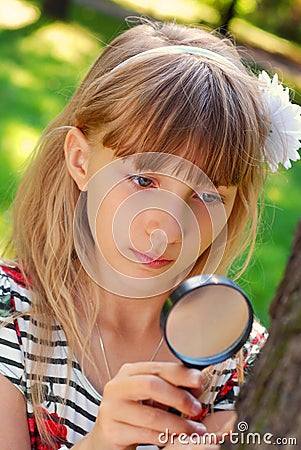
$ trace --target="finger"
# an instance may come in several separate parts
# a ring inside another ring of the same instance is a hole
[[[135,403],[128,402],[123,404],[115,413],[115,421],[123,423],[130,421],[131,426],[151,429],[159,433],[167,429],[169,433],[173,433],[177,434],[184,433],[188,435],[195,433],[202,436],[206,431],[206,429],[204,425],[198,422],[194,422],[190,420],[182,418],[161,409]]]
[[[110,398],[113,400],[119,400],[126,395],[126,399],[135,402],[139,402],[151,399],[156,402],[174,408],[187,415],[196,416],[202,412],[202,405],[194,396],[187,391],[171,384],[158,376],[150,375],[138,375],[124,379],[123,382],[111,382],[106,384],[104,391],[104,398]]]
[[[221,448],[219,444],[214,443],[214,444],[207,443],[202,440],[202,437],[196,438],[196,436],[190,435],[183,433],[178,436],[172,433],[168,435],[165,433],[161,433],[159,436],[159,441],[161,445],[163,444],[165,450],[182,450],[186,449],[191,450],[217,450]]]
[[[203,437],[199,436],[183,434],[175,437],[172,434],[170,437],[170,445],[167,446],[166,449],[178,450],[183,450],[183,448],[187,449],[200,450],[216,450],[220,449],[220,447],[217,440],[212,443],[205,442]]]
[[[107,426],[106,435],[107,433],[107,441],[110,442],[110,448],[126,448],[134,444],[150,444],[159,446],[160,444],[158,436],[159,436],[158,432],[153,430],[142,427],[137,427],[127,424],[119,422],[112,423]]]
[[[201,385],[200,387],[196,388],[190,388],[189,391],[195,398],[199,398],[202,395],[203,391],[203,386]]]
[[[122,377],[127,376],[146,374],[156,375],[174,385],[192,388],[198,388],[202,385],[203,379],[202,373],[198,370],[185,367],[183,364],[174,362],[139,362],[141,363],[129,364],[124,364],[120,370],[118,376]]]
[[[142,401],[142,404],[158,408],[162,409],[166,411],[170,410],[168,405],[164,405],[151,399],[146,400]]]
[[[165,450],[209,450],[218,450],[222,448],[218,445],[213,445],[195,444],[191,443],[186,445],[187,444],[183,445],[183,443],[175,443],[168,446],[164,447]]]
[[[184,446],[182,443],[177,443],[179,444],[173,444],[169,446],[164,447],[165,450],[210,450],[218,450],[222,448],[218,445],[213,445],[193,444],[189,444]]]

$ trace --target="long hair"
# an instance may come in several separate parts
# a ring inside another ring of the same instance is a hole
[[[38,413],[38,408],[42,398],[42,366],[38,357],[46,354],[43,343],[51,340],[51,324],[59,322],[68,340],[71,361],[76,342],[87,349],[90,336],[83,336],[78,326],[75,298],[87,299],[90,285],[89,277],[82,268],[74,247],[73,234],[74,211],[80,192],[67,170],[64,155],[64,141],[69,127],[78,127],[94,147],[102,140],[102,145],[114,150],[117,157],[140,152],[158,151],[170,154],[178,154],[200,167],[216,185],[237,186],[238,191],[233,209],[228,221],[228,243],[216,272],[226,273],[237,256],[248,246],[252,248],[255,238],[258,214],[258,201],[265,177],[263,163],[263,147],[267,132],[267,122],[258,90],[258,81],[243,65],[236,50],[230,41],[198,28],[192,28],[172,23],[155,23],[147,21],[128,30],[113,41],[101,54],[62,112],[46,129],[39,143],[35,157],[24,176],[15,199],[12,241],[16,257],[23,271],[30,275],[33,288],[32,316],[42,324],[35,351],[37,358],[37,384],[41,388],[33,390],[32,397],[41,434],[51,444]],[[186,53],[176,54],[148,54],[121,64],[131,57],[148,49],[180,44],[206,48],[222,55],[232,61],[230,65]],[[92,329],[96,319],[97,306],[86,303],[85,311]],[[192,274],[200,273],[209,249],[198,259]]]

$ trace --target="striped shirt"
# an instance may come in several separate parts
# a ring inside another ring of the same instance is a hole
[[[82,371],[78,362],[73,356],[72,367],[67,387],[68,373],[68,346],[64,332],[59,325],[53,325],[52,330],[51,357],[45,357],[43,374],[43,402],[41,406],[48,430],[55,442],[55,450],[65,446],[69,449],[92,429],[97,416],[98,410],[102,397],[91,384]],[[34,382],[30,383],[29,374],[35,372],[32,363],[35,358],[33,346],[37,339],[37,323],[27,313],[31,305],[30,293],[18,269],[2,265],[0,269],[0,319],[10,316],[12,312],[19,312],[25,314],[0,329],[0,373],[6,377],[19,389],[26,399],[28,424],[32,450],[51,450],[41,442],[36,425],[31,402],[30,390],[34,388]],[[207,414],[209,403],[214,403],[216,409],[232,409],[239,390],[237,379],[236,361],[234,357],[221,366],[217,365],[213,376],[211,392],[203,400],[204,412],[200,420]],[[246,367],[252,363],[266,337],[266,332],[257,322],[244,349]]]

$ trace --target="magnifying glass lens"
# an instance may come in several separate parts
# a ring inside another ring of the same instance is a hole
[[[215,285],[214,288],[207,286],[192,291],[185,295],[181,300],[177,302],[167,320],[166,327],[166,335],[170,344],[177,353],[184,355],[190,358],[206,358],[221,353],[234,344],[238,340],[245,330],[249,317],[249,309],[247,303],[241,300],[241,293],[227,286],[221,285]]]
[[[216,275],[200,275],[186,280],[174,290],[166,302],[161,313],[161,323],[163,328],[165,339],[170,349],[182,362],[188,366],[202,369],[210,365],[219,363],[235,355],[245,343],[251,331],[253,322],[253,309],[247,297],[240,287],[227,277]]]

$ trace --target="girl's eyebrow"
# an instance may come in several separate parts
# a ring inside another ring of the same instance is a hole
[[[172,177],[180,181],[185,183],[195,190],[206,187],[213,188],[217,188],[216,184],[198,167],[189,161],[188,161],[183,158],[173,157],[174,155],[158,153],[144,153],[140,154],[132,155],[128,160],[127,156],[124,161],[128,171],[132,173],[137,172],[147,174],[154,174]]]

